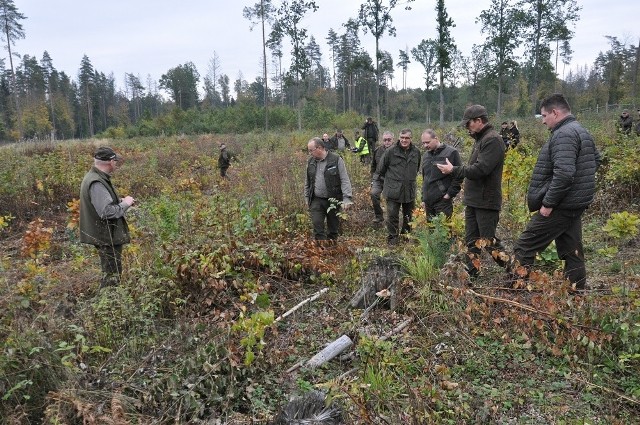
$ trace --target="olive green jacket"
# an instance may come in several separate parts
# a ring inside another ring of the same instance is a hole
[[[85,176],[81,184],[80,195],[80,242],[100,246],[109,246],[126,244],[130,242],[129,228],[124,217],[112,219],[102,219],[91,202],[90,191],[90,187],[94,182],[98,182],[103,185],[110,193],[114,203],[119,203],[119,198],[110,180],[109,175],[99,170],[95,167],[93,167]]]

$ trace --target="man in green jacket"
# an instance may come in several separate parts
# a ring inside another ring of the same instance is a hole
[[[410,224],[416,200],[416,183],[417,175],[420,169],[421,157],[420,150],[412,144],[412,130],[403,128],[400,133],[400,140],[385,151],[374,175],[373,181],[384,179],[382,195],[387,199],[387,226],[388,234],[387,241],[389,245],[396,245],[399,240],[399,214],[401,208],[403,213],[401,234],[410,233]]]
[[[130,238],[128,226],[124,216],[126,211],[135,203],[135,199],[129,195],[120,200],[110,180],[111,175],[117,168],[122,159],[111,147],[99,147],[94,154],[94,164],[90,171],[84,176],[80,190],[80,242],[93,245],[98,249],[102,271],[101,288],[119,284],[122,271],[121,260],[123,245],[130,242]]]
[[[462,166],[454,166],[447,158],[444,164],[438,164],[437,167],[445,174],[453,174],[455,178],[464,178],[465,230],[465,240],[467,248],[467,271],[472,278],[479,274],[481,247],[485,249],[500,266],[505,267],[506,261],[502,258],[506,255],[500,241],[495,235],[502,203],[502,192],[501,187],[503,166],[505,155],[505,146],[502,139],[489,123],[487,109],[481,105],[472,105],[465,110],[461,124],[466,128],[475,141],[468,165]]]

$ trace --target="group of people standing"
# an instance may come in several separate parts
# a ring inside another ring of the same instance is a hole
[[[380,195],[386,198],[387,243],[397,245],[402,234],[410,232],[410,224],[417,199],[417,175],[423,173],[422,202],[428,221],[440,213],[451,218],[454,200],[464,184],[466,267],[471,280],[480,274],[480,255],[483,247],[498,264],[509,272],[509,282],[527,278],[536,256],[555,240],[559,258],[565,261],[564,275],[578,291],[586,288],[586,273],[582,240],[582,215],[595,197],[595,174],[601,160],[592,136],[573,116],[568,102],[562,94],[554,94],[543,100],[541,107],[542,122],[552,134],[540,151],[528,190],[528,208],[534,214],[515,244],[513,255],[507,255],[496,232],[502,205],[502,171],[507,147],[502,136],[490,125],[486,107],[474,104],[465,110],[461,124],[475,141],[468,163],[463,166],[458,151],[453,147],[441,142],[433,129],[425,129],[421,135],[421,142],[426,151],[422,153],[413,143],[411,129],[402,129],[398,141],[390,131],[383,132],[383,144],[373,151],[371,196],[376,222],[383,222],[383,211],[380,202]],[[305,198],[310,209],[316,240],[337,239],[339,232],[338,214],[342,204],[346,209],[353,204],[353,195],[350,181],[342,158],[324,147],[321,139],[311,139],[308,145],[310,155],[305,182]],[[329,228],[328,234],[324,229],[325,218]]]
[[[506,147],[501,135],[490,125],[486,108],[480,105],[473,105],[465,109],[461,123],[475,141],[467,165],[462,164],[458,151],[453,147],[441,142],[433,129],[423,130],[420,141],[425,150],[424,154],[414,145],[412,131],[407,128],[401,130],[397,141],[391,131],[384,131],[380,147],[365,139],[373,153],[371,163],[371,198],[377,223],[385,219],[379,198],[385,196],[387,240],[390,245],[398,244],[402,234],[411,232],[410,225],[417,198],[417,175],[423,173],[422,202],[428,220],[441,213],[450,218],[453,212],[453,201],[464,183],[466,266],[471,280],[481,272],[479,258],[483,246],[498,264],[509,271],[510,282],[527,276],[536,256],[555,240],[559,258],[565,261],[564,275],[578,291],[586,288],[586,274],[582,236],[582,215],[595,197],[595,174],[601,160],[592,136],[575,118],[566,99],[559,93],[542,100],[541,109],[542,122],[551,132],[550,138],[541,148],[528,190],[527,199],[529,210],[534,213],[525,229],[515,243],[513,256],[495,254],[505,252],[496,234],[502,202],[502,173]],[[80,241],[95,246],[99,254],[102,271],[101,287],[118,284],[122,270],[121,263],[122,247],[131,240],[125,214],[137,201],[131,196],[119,197],[111,182],[111,176],[123,159],[109,146],[95,150],[93,166],[83,179],[80,190]],[[339,212],[353,206],[353,191],[344,160],[336,151],[350,146],[340,130],[332,139],[312,138],[307,144],[309,156],[305,175],[304,196],[310,213],[315,240],[336,241],[340,232]]]
[[[506,120],[501,123],[500,135],[507,149],[512,148],[512,149],[516,148],[520,141],[520,132],[517,125],[517,121],[510,121],[509,124]]]

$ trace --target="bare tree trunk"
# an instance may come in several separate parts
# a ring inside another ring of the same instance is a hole
[[[265,131],[268,131],[268,86],[267,65],[266,48],[265,29],[264,20],[265,22],[264,9],[264,0],[261,0],[261,14],[263,49],[263,61],[264,95],[265,121]]]
[[[352,107],[352,91],[353,87],[352,83],[353,81],[353,77],[351,73],[349,75],[348,95],[348,110],[350,111]]]
[[[444,71],[442,67],[440,67],[440,71],[439,94],[439,122],[441,127],[444,126],[444,111],[445,107],[444,102]]]
[[[52,126],[51,139],[52,142],[55,141],[55,135],[56,131],[55,122],[55,111],[54,106],[53,95],[51,92],[51,86],[50,77],[49,79],[49,101],[51,109]]]
[[[636,57],[634,73],[633,77],[632,90],[632,98],[635,105],[638,106],[637,100],[636,98],[637,94],[638,80],[640,68],[640,39],[636,51]]]
[[[17,119],[18,125],[19,135],[19,139],[22,139],[23,135],[22,118],[17,84],[12,57],[11,44],[11,39],[9,36],[9,27],[8,25],[4,28],[6,29],[5,33],[7,42],[7,47],[9,59],[10,60],[11,76],[12,81],[14,98],[16,106]]]
[[[498,86],[497,105],[497,109],[496,111],[498,116],[501,116],[502,112],[502,76],[499,70],[498,81]]]
[[[86,87],[85,85],[85,91],[87,110],[88,127],[89,133],[89,137],[93,137],[94,131],[93,121],[92,108],[87,85]]]
[[[376,57],[376,112],[377,122],[380,123],[380,78],[379,55],[379,40],[376,36],[376,47],[375,51]]]

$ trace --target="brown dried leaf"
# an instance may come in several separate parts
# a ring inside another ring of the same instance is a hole
[[[453,382],[447,380],[443,380],[442,382],[441,380],[441,388],[442,388],[449,391],[456,389],[459,385],[459,383]]]

